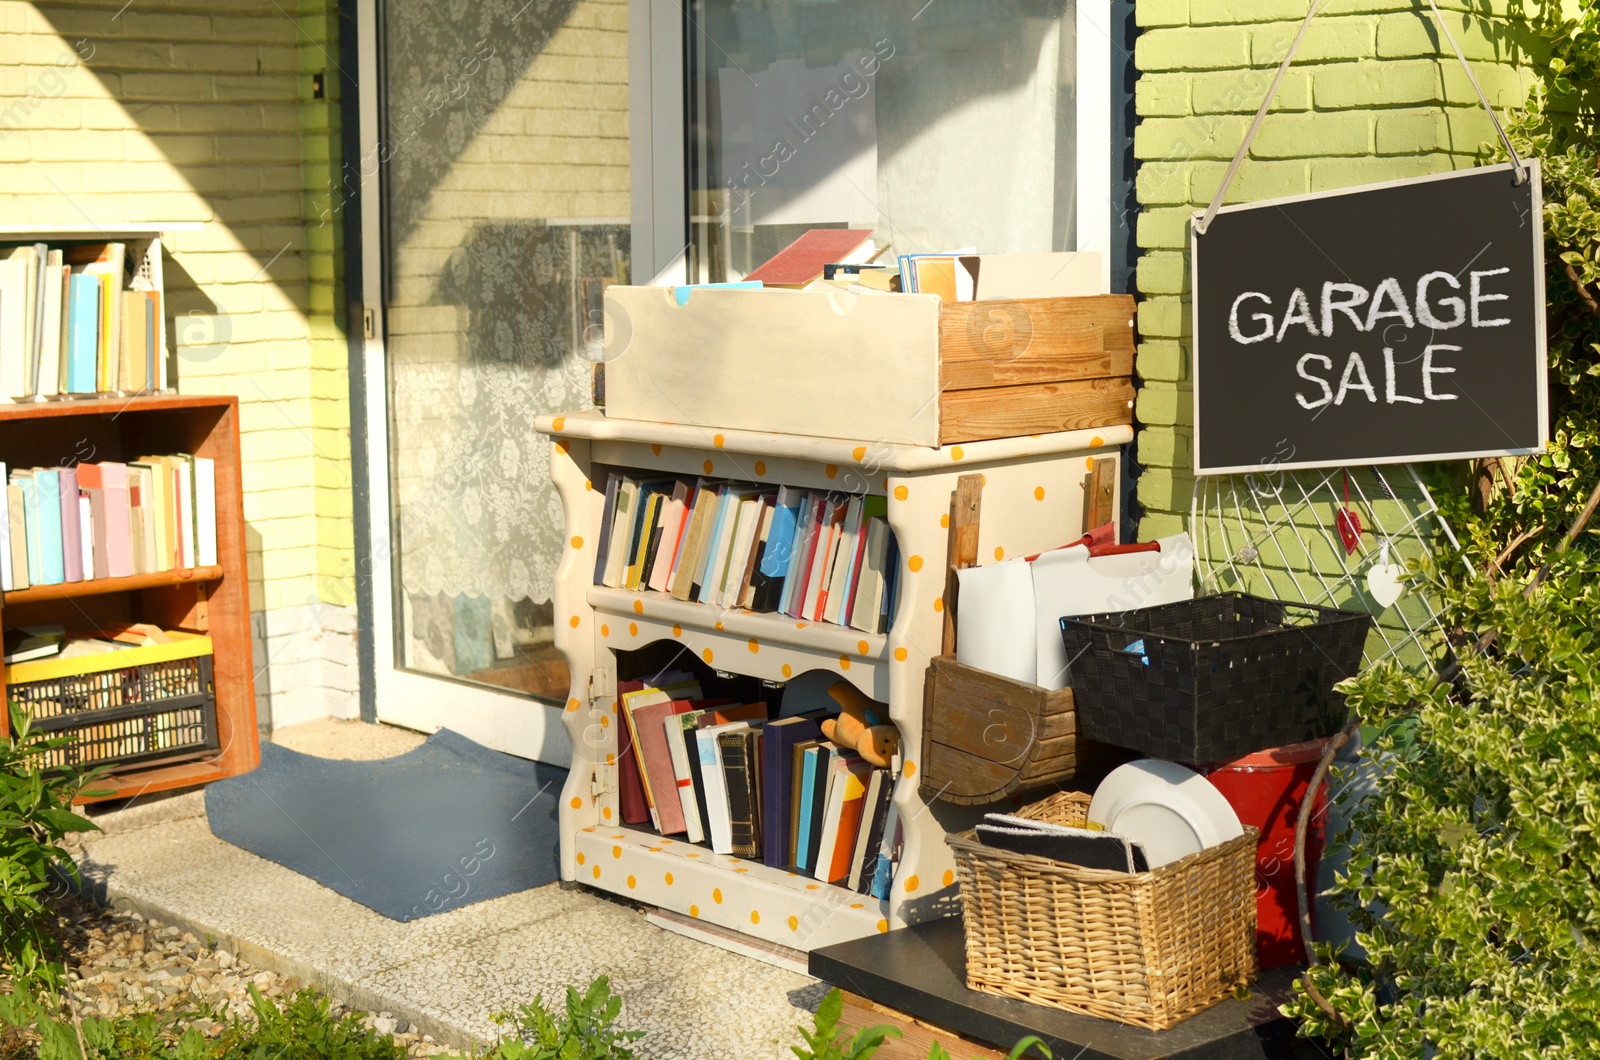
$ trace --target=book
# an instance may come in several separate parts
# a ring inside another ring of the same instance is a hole
[[[615,588],[622,586],[624,572],[627,565],[627,548],[632,536],[634,517],[639,491],[638,481],[624,475],[620,481],[614,505],[603,585]]]
[[[794,748],[801,743],[820,740],[820,715],[796,715],[769,722],[764,728],[760,763],[762,862],[776,868],[787,868],[794,772]]]
[[[92,274],[72,273],[70,277],[70,297],[68,341],[66,352],[66,392],[74,394],[91,394],[96,392],[96,378],[100,341],[100,299],[101,277]]]
[[[838,599],[848,595],[848,579],[855,552],[855,542],[860,529],[864,499],[859,495],[850,497],[834,548],[834,554],[830,559],[828,576],[819,595],[817,616],[818,620],[833,621],[839,606]]]
[[[59,654],[66,639],[65,629],[61,625],[10,627],[4,630],[3,662],[8,665],[50,657]]]
[[[819,844],[813,875],[819,882],[834,883],[847,879],[861,815],[861,806],[866,790],[865,779],[874,767],[858,757],[844,754],[835,758],[831,765]]]
[[[692,498],[686,529],[670,575],[669,592],[675,599],[688,600],[705,546],[706,531],[717,502],[717,489],[700,479]]]
[[[729,540],[728,557],[723,569],[714,601],[718,606],[727,607],[737,606],[737,601],[759,525],[762,507],[759,497],[746,495],[740,499],[735,516],[735,524]]]
[[[820,834],[821,814],[826,800],[829,763],[838,750],[827,743],[820,743],[804,751],[799,814],[796,843],[796,867],[802,874],[813,870]]]
[[[62,277],[64,269],[62,250],[48,250],[46,264],[40,278],[42,291],[40,351],[34,389],[35,395],[47,397],[59,395],[63,352],[63,329],[61,325],[68,307],[63,304],[64,288]]]
[[[686,735],[686,724],[691,732],[694,724],[693,715],[698,712],[691,711],[683,714],[669,714],[663,718],[663,728],[688,840],[693,843],[703,842],[705,838],[703,812],[701,808]]]
[[[1100,253],[1091,251],[1074,252],[977,254],[977,277],[975,297],[979,301],[1097,295],[1104,292]]]
[[[667,592],[670,586],[670,577],[687,520],[689,496],[692,488],[687,482],[680,480],[674,486],[671,496],[665,501],[660,518],[661,539],[651,566],[651,572],[646,586],[654,591]]]
[[[605,585],[605,572],[610,553],[611,534],[613,528],[617,495],[622,476],[617,472],[608,473],[602,512],[602,518],[596,538],[596,557],[593,572],[593,585]]]
[[[723,764],[723,777],[728,799],[730,835],[730,851],[734,856],[752,858],[757,857],[761,849],[759,788],[759,760],[762,732],[758,729],[746,727],[720,733],[717,738],[719,754]]]
[[[861,894],[870,883],[872,873],[876,866],[877,851],[881,838],[883,825],[892,793],[893,781],[886,769],[873,769],[868,782],[856,843],[850,860],[850,871],[846,886]]]
[[[795,514],[796,524],[790,548],[790,556],[779,598],[778,612],[793,618],[797,612],[794,602],[797,596],[802,575],[801,571],[809,562],[806,554],[815,529],[815,518],[816,497],[808,491],[802,494]]]
[[[174,519],[178,548],[178,561],[181,568],[193,568],[196,563],[196,546],[192,486],[192,458],[185,454],[177,454],[169,458],[173,474]]]
[[[772,519],[775,494],[767,493],[759,497],[760,509],[749,555],[741,578],[736,600],[737,607],[752,608],[757,587],[755,583],[762,555],[766,546]]]
[[[655,521],[662,495],[654,489],[647,489],[642,495],[633,535],[629,541],[630,556],[623,584],[624,589],[636,590],[640,588],[643,567],[655,532]]]
[[[865,262],[874,252],[873,231],[849,229],[810,229],[744,277],[746,282],[758,281],[766,286],[787,287],[801,287],[822,278],[825,264]]]
[[[11,547],[11,526],[9,510],[9,491],[0,485],[0,591],[11,591],[15,588]],[[7,482],[6,465],[0,461],[0,484]]]
[[[702,603],[712,603],[721,570],[725,569],[728,538],[734,513],[737,507],[738,498],[734,486],[726,485],[719,490],[717,508],[703,562],[692,593],[692,598]]]
[[[22,484],[9,480],[5,486],[7,502],[7,530],[11,580],[7,588],[12,590],[28,588],[32,583],[29,570],[29,558],[25,517],[25,506]]]
[[[990,813],[975,828],[976,837],[985,845],[1018,853],[1043,857],[1088,868],[1131,873],[1149,871],[1149,865],[1142,844],[1115,833],[1057,825],[1006,815]]]
[[[686,699],[699,697],[702,693],[698,682],[687,679],[670,685],[657,686],[651,685],[625,692],[620,692],[620,711],[629,734],[632,753],[641,778],[643,792],[652,824],[659,830],[661,826],[660,811],[654,797],[655,788],[649,775],[652,760],[645,753],[645,744],[653,742],[649,733],[642,732],[638,712],[648,707],[667,704],[676,698]],[[660,732],[660,718],[666,711],[654,713],[656,734]]]
[[[898,807],[891,801],[886,815],[869,893],[873,898],[888,899],[893,877],[895,857],[899,848],[900,832]]]
[[[783,486],[775,497],[765,544],[757,571],[752,580],[754,590],[750,607],[759,612],[771,612],[779,610],[785,579],[788,571],[800,507],[805,495],[802,491]]]
[[[780,867],[792,870],[799,869],[798,851],[800,847],[800,830],[803,784],[808,775],[806,753],[810,750],[824,746],[827,741],[817,738],[798,742],[791,748],[789,782],[790,786],[788,823],[785,844],[785,862]]]
[[[628,712],[637,750],[638,762],[654,826],[663,835],[676,835],[686,831],[686,822],[678,791],[678,784],[663,722],[668,716],[683,714],[695,709],[687,697],[663,702],[641,702],[651,695],[646,691],[631,694],[632,704],[625,698],[625,708]],[[700,693],[695,685],[695,696]]]
[[[862,508],[852,539],[854,550],[845,571],[845,591],[838,597],[838,605],[834,614],[830,616],[830,621],[842,626],[850,626],[855,602],[860,584],[872,518],[883,519],[886,524],[887,508],[887,498],[880,495],[870,495],[863,498]]]
[[[818,537],[806,589],[801,618],[812,621],[821,620],[821,602],[825,602],[824,591],[848,509],[848,501],[829,501],[818,528]]]
[[[622,697],[630,693],[641,691],[654,683],[671,687],[684,684],[692,680],[691,674],[681,671],[663,671],[643,679],[624,679],[617,682],[616,710],[622,721],[623,730],[618,735],[616,758],[618,769],[619,811],[625,824],[641,824],[651,820],[650,810],[645,794],[636,751],[632,736],[631,723],[622,709]]]
[[[888,556],[890,532],[886,518],[876,516],[868,520],[866,539],[849,624],[853,628],[866,633],[883,633],[880,621],[885,584],[885,567]]]
[[[732,854],[732,829],[727,789],[718,737],[723,733],[751,726],[749,721],[736,721],[697,730],[696,736],[701,775],[706,800],[707,830],[710,836],[713,853]]]
[[[121,347],[123,354],[120,360],[116,388],[123,391],[138,392],[146,389],[146,375],[147,353],[145,349],[145,311],[148,301],[143,292],[128,290],[121,292],[122,307],[121,320]]]
[[[77,498],[79,533],[79,560],[80,570],[83,579],[93,579],[94,549],[94,526],[93,509],[89,498],[80,493]]]
[[[65,580],[65,555],[62,522],[63,513],[60,484],[60,468],[35,468],[30,480],[34,491],[34,504],[32,510],[38,523],[38,537],[40,545],[40,571],[39,584],[62,584]],[[33,539],[30,527],[29,545],[31,554]],[[75,538],[73,548],[79,547]]]
[[[63,546],[62,557],[64,582],[81,582],[85,576],[82,560],[82,527],[80,519],[79,491],[76,467],[62,467],[56,469],[58,516]]]
[[[80,266],[83,273],[97,276],[101,279],[98,354],[95,375],[95,391],[115,390],[121,377],[121,363],[124,303],[122,296],[126,259],[126,245],[117,241],[102,244],[84,244],[68,247],[64,253],[67,261]]]
[[[81,487],[84,500],[88,503],[92,530],[92,550],[86,575],[98,579],[109,577],[107,530],[107,516],[105,502],[105,489],[97,486]],[[80,465],[80,476],[83,469],[93,465]]]
[[[27,381],[30,328],[27,293],[29,289],[28,263],[22,251],[33,253],[30,248],[15,248],[10,256],[0,260],[0,398],[21,398],[28,395]]]
[[[213,566],[218,564],[218,547],[216,509],[215,462],[213,458],[196,456],[192,458],[193,478],[193,504],[195,535],[195,557],[199,566]]]

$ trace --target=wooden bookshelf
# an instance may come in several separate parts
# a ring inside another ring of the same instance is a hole
[[[66,399],[0,405],[0,459],[10,468],[131,460],[149,453],[192,453],[215,461],[218,564],[211,566],[29,588],[0,596],[0,626],[60,623],[70,628],[93,628],[110,622],[147,621],[163,627],[204,633],[211,637],[219,749],[198,760],[119,767],[95,788],[109,791],[96,799],[120,798],[200,784],[249,771],[259,764],[240,459],[238,398],[231,396],[163,395]],[[9,730],[8,712],[0,712],[0,736]]]
[[[560,807],[562,878],[642,901],[718,929],[803,951],[958,913],[959,905],[946,833],[970,827],[985,809],[926,800],[921,790],[922,709],[926,668],[941,651],[949,506],[957,478],[974,471],[985,476],[979,555],[987,562],[1032,554],[1071,541],[1080,531],[1085,489],[1096,461],[1112,457],[1133,435],[1125,425],[934,447],[629,420],[585,412],[536,418],[535,428],[552,437],[552,478],[564,505],[566,546],[554,582],[555,640],[574,676],[563,716],[575,750]],[[904,844],[888,899],[880,900],[751,860],[715,854],[707,847],[621,823],[616,758],[623,725],[614,709],[620,655],[664,646],[714,670],[779,684],[817,670],[848,682],[888,706],[903,747],[893,794],[904,828]],[[884,496],[901,557],[899,593],[892,628],[885,634],[865,634],[853,629],[592,584],[607,473],[613,469],[655,475],[697,476]]]

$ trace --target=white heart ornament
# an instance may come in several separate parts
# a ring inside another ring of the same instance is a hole
[[[1389,562],[1387,541],[1385,542],[1378,561],[1369,568],[1366,578],[1367,589],[1372,598],[1383,607],[1391,606],[1401,597],[1404,591],[1403,578],[1406,571],[1402,565]]]

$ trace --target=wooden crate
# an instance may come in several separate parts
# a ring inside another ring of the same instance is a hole
[[[1015,794],[1075,778],[1085,749],[1079,747],[1072,689],[1051,690],[963,665],[952,656],[943,654],[930,660],[925,683],[921,787],[926,797],[964,805],[984,805]]]
[[[847,291],[695,290],[686,305],[677,305],[673,288],[613,286],[606,289],[605,392],[609,417],[927,446],[1130,424],[1133,410],[1134,300],[1128,295],[949,303],[933,295],[857,296]]]

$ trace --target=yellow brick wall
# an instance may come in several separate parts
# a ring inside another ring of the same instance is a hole
[[[323,0],[282,3],[271,0],[79,0],[33,3],[0,0],[0,224],[114,225],[122,222],[201,221],[202,230],[174,234],[166,267],[181,392],[230,393],[240,397],[245,511],[249,532],[252,609],[259,612],[317,603],[330,595],[318,575],[329,575],[340,604],[352,597],[337,581],[350,569],[351,529],[346,351],[336,299],[337,224],[320,224],[315,192],[325,187],[337,147],[335,27]],[[325,70],[331,99],[312,100],[310,73]]]

